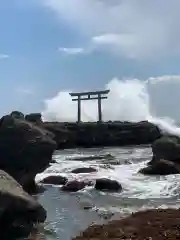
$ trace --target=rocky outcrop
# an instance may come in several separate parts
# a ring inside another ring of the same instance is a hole
[[[164,136],[154,142],[152,145],[153,158],[155,162],[161,159],[165,159],[171,161],[175,161],[180,163],[180,138],[175,136]]]
[[[11,111],[11,115],[10,113],[11,117],[13,117],[19,119],[24,119],[25,117],[23,113],[18,111],[13,111],[12,113]]]
[[[77,237],[73,238],[73,240],[84,240],[91,239],[102,240],[106,239],[107,240],[114,239],[125,240],[123,239],[140,240],[150,239],[155,240],[178,239],[180,234],[179,226],[180,224],[180,210],[174,209],[155,209],[151,210],[148,210],[141,212],[134,213],[130,216],[119,220],[115,220],[103,225],[92,225],[89,227]]]
[[[56,143],[52,139],[48,133],[48,131],[36,126],[33,124],[20,118],[13,117],[12,115],[8,115],[0,118],[0,168],[8,173],[16,179],[26,190],[31,191],[35,186],[34,179],[37,173],[44,171],[49,165],[52,158],[52,154],[56,147]]]
[[[87,186],[89,186],[93,184],[89,181],[90,182],[85,181],[71,180],[73,181],[69,181],[63,186],[62,186],[61,190],[71,192],[76,192],[80,190],[81,190]]]
[[[28,235],[32,228],[35,223],[40,222],[44,222],[46,218],[46,212],[44,208],[32,197],[25,192],[19,183],[18,183],[8,174],[0,169],[0,224],[1,228],[0,229],[0,233],[1,239],[12,239],[16,239],[22,235]]]
[[[62,185],[66,184],[68,180],[67,178],[62,176],[54,175],[55,176],[50,176],[46,177],[42,180],[39,182],[45,184],[58,185]]]
[[[79,168],[72,170],[72,173],[76,174],[83,173],[91,173],[96,172],[98,171],[94,168],[90,167],[84,168],[86,167],[82,168]]]
[[[42,118],[41,113],[32,113],[30,114],[29,114],[25,116],[25,120],[39,125],[43,123],[42,120]]]
[[[140,170],[139,172],[148,175],[162,175],[179,174],[180,172],[180,138],[175,136],[163,136],[155,141],[152,145],[152,149],[153,155],[152,159],[149,163],[148,161],[148,166]]]
[[[55,134],[55,139],[58,145],[58,149],[67,148],[77,147],[79,146],[83,147],[106,146],[117,146],[130,145],[149,144],[161,137],[161,133],[157,126],[154,125],[149,122],[146,121],[137,123],[127,122],[110,122],[94,123],[90,122],[84,123],[69,123],[47,122],[43,122],[43,127]]]
[[[100,179],[98,179],[96,180],[95,189],[103,191],[121,191],[122,189],[122,187],[120,183],[115,180],[108,179],[104,178]]]
[[[180,165],[171,161],[163,160],[163,159],[158,161],[153,163],[153,164],[141,169],[141,170],[138,172],[143,174],[146,175],[162,175],[179,174],[180,172]]]

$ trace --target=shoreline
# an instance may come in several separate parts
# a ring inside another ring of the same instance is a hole
[[[105,224],[101,225],[93,225],[88,227],[85,231],[81,232],[79,236],[74,237],[72,240],[87,240],[87,239],[91,240],[96,239],[96,240],[113,239],[142,240],[147,239],[156,240],[177,239],[180,235],[179,227],[180,223],[180,210],[178,209],[166,208],[168,209],[155,209],[140,211],[133,213],[129,216],[118,220],[112,220]]]
[[[111,147],[124,146],[145,145],[150,144],[162,136],[161,132],[158,127],[151,123],[146,121],[138,122],[125,122],[116,121],[112,122],[84,122],[80,123],[52,122],[43,122],[40,124],[36,124],[41,127],[54,134],[54,139],[57,143],[57,150],[71,148],[76,148],[81,147],[85,148],[100,147]]]

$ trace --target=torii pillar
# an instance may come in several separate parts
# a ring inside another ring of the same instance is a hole
[[[72,93],[70,93],[71,97],[76,97],[78,98],[73,98],[72,101],[77,101],[78,105],[78,123],[82,122],[81,121],[81,101],[88,100],[98,100],[98,119],[100,123],[102,120],[102,115],[101,100],[103,99],[107,99],[107,96],[103,96],[108,94],[110,90],[105,90],[103,91],[86,92]]]

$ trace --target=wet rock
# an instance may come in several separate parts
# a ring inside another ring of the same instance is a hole
[[[114,159],[114,157],[110,154],[106,154],[104,155],[97,155],[87,156],[75,157],[71,158],[67,158],[67,160],[80,161],[85,161],[100,160],[106,160],[108,161]]]
[[[20,184],[15,181],[11,176],[4,171],[0,170],[0,216],[1,236],[2,239],[2,235],[6,239],[11,239],[11,237],[15,237],[15,234],[20,235],[29,234],[33,226],[37,222],[44,222],[46,218],[46,212],[44,208],[32,197],[24,191]]]
[[[125,239],[130,240],[166,240],[170,239],[174,240],[179,238],[180,213],[180,209],[151,209],[153,210],[148,210],[140,212],[135,213],[125,218],[122,218],[118,220],[114,220],[102,225],[95,224],[90,226],[83,232],[72,240],[85,240],[89,239],[104,240],[104,239],[109,240],[116,239],[121,240]]]
[[[161,133],[157,126],[149,122],[144,121],[136,123],[128,122],[122,122],[119,121],[115,122],[105,122],[99,123],[95,122],[77,123],[69,123],[47,122],[43,123],[44,127],[55,134],[55,139],[58,144],[58,148],[60,149],[76,147],[82,146],[80,147],[109,146],[121,146],[130,145],[149,144],[153,142],[157,139],[161,137]],[[111,156],[102,157],[97,159],[103,159],[105,158],[111,160]]]
[[[54,175],[55,176],[49,176],[40,181],[40,183],[46,184],[59,185],[63,185],[67,183],[68,179],[66,177]]]
[[[82,168],[79,168],[72,170],[72,173],[78,174],[79,173],[89,173],[96,172],[98,171],[94,168],[90,167],[87,168],[86,167]]]
[[[141,169],[139,172],[140,173],[141,173],[145,175],[162,175],[179,174],[180,172],[180,165],[173,162],[161,159],[161,160],[158,161],[153,163],[153,164]]]
[[[29,114],[25,116],[25,120],[30,122],[38,124],[42,124],[43,122],[42,123],[42,118],[41,113],[32,113],[30,114]]]
[[[165,159],[171,161],[179,162],[180,164],[180,138],[175,136],[164,136],[154,142],[152,145],[153,159],[153,161],[157,161],[161,159]]]
[[[154,155],[152,158],[152,160],[151,160],[146,164],[149,166],[153,165],[153,162],[154,164],[156,160]]]
[[[35,186],[35,181],[34,181],[36,174],[43,172],[49,165],[52,158],[53,153],[56,148],[56,143],[47,134],[47,130],[38,127],[33,124],[22,119],[16,118],[8,115],[1,118],[0,123],[0,169],[2,169],[8,173],[12,176],[28,191],[32,191],[31,187]]]
[[[50,162],[50,164],[57,164],[57,161],[54,159],[53,158]]]
[[[109,169],[113,170],[115,168],[110,164],[101,164],[100,167],[105,169]]]
[[[23,113],[18,111],[13,111],[13,113],[12,111],[10,115],[15,118],[20,119],[24,119],[25,118]]]
[[[104,178],[100,179],[98,179],[96,180],[95,189],[103,191],[121,191],[122,189],[122,187],[120,183],[115,180],[108,179]]]
[[[82,181],[73,180],[68,182],[63,186],[62,186],[61,190],[71,192],[76,192],[83,189],[84,188],[88,185],[86,182]]]
[[[133,163],[129,160],[125,160],[124,163],[124,164],[129,165]]]

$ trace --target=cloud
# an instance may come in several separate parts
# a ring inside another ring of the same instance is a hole
[[[153,0],[149,1],[137,0],[68,0],[42,0],[45,6],[54,11],[60,21],[64,21],[70,25],[74,29],[84,36],[88,37],[90,42],[93,41],[98,48],[109,51],[115,54],[129,58],[144,59],[151,59],[180,56],[180,27],[179,29],[180,16],[179,12],[180,6],[180,0],[158,0],[160,1]]]
[[[5,54],[0,54],[0,59],[6,59],[10,57],[9,55]]]
[[[59,48],[58,50],[63,53],[67,54],[68,55],[76,55],[84,53],[84,48]]]

